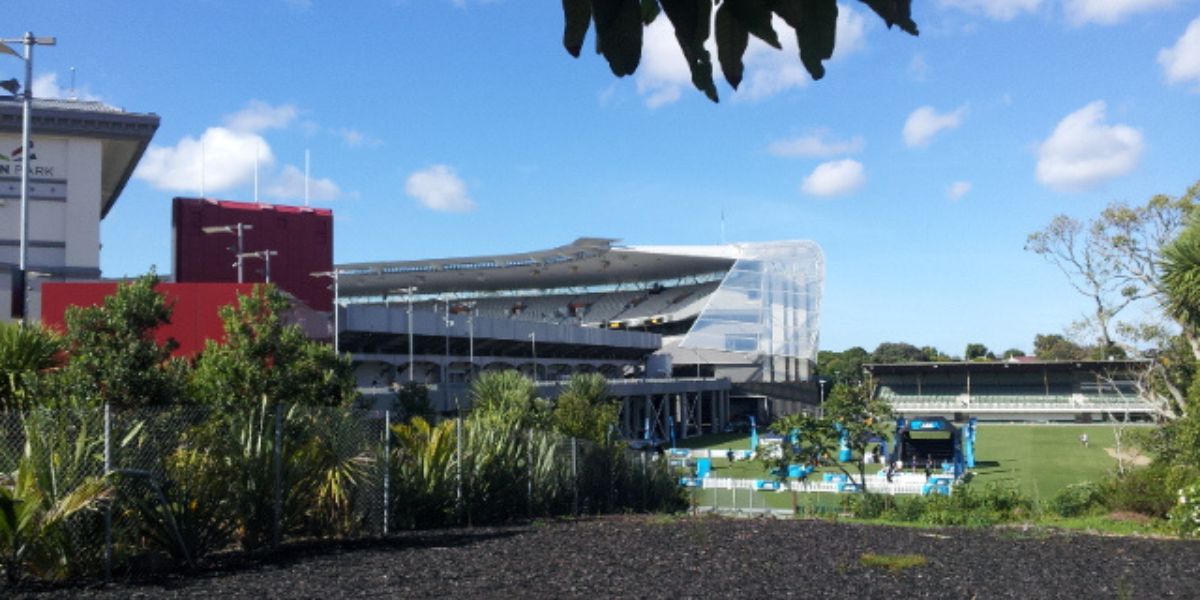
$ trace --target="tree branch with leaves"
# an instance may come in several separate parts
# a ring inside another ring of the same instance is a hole
[[[591,25],[595,28],[597,53],[603,55],[616,77],[632,75],[640,63],[644,30],[664,12],[674,30],[675,37],[691,72],[693,85],[715,103],[719,100],[713,77],[713,64],[707,44],[713,37],[719,64],[727,82],[736,90],[745,74],[743,60],[751,35],[778,50],[783,47],[774,26],[777,19],[796,36],[800,60],[812,78],[819,81],[825,74],[824,61],[831,58],[836,44],[836,25],[839,8],[836,0],[563,0],[564,26],[563,45],[572,56],[579,57]],[[896,26],[915,37],[919,29],[911,16],[911,0],[863,0],[889,27]]]

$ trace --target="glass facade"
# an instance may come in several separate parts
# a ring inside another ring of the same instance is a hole
[[[718,288],[712,295],[680,345],[684,348],[734,352],[765,356],[816,360],[818,346],[820,305],[824,275],[824,259],[820,246],[810,241],[737,244],[738,257]]]

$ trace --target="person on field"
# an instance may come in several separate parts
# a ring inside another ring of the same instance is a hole
[[[1087,433],[1082,433],[1079,438],[1080,442],[1085,448],[1089,446],[1089,438]]]

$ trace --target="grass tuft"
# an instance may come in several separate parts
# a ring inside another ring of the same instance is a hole
[[[893,573],[908,569],[924,566],[928,563],[928,559],[924,555],[918,554],[887,554],[865,553],[860,557],[860,562],[864,567],[883,568]]]

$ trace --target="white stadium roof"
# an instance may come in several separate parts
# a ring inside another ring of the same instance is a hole
[[[340,279],[340,295],[345,297],[385,295],[414,285],[423,294],[586,287],[674,279],[727,271],[741,255],[739,245],[614,247],[618,240],[605,238],[580,238],[570,244],[551,249],[502,255],[344,264],[336,266]]]

